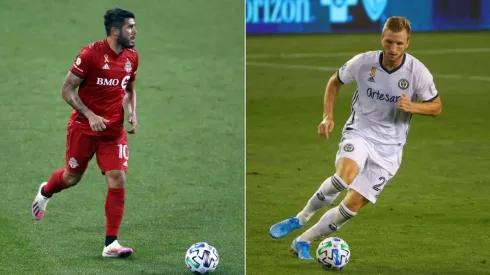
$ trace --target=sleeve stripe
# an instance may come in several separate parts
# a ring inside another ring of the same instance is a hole
[[[338,70],[337,73],[337,79],[341,84],[345,84],[344,83],[340,78],[340,70]]]
[[[437,93],[433,98],[423,101],[424,102],[431,102],[435,100],[439,95]]]

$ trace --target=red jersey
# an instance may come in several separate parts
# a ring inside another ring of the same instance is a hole
[[[74,109],[71,115],[69,123],[74,127],[76,127],[86,134],[99,136],[104,135],[118,135],[123,130],[124,124],[124,110],[122,104],[123,99],[128,82],[135,80],[138,66],[138,57],[137,52],[133,49],[124,49],[120,54],[116,54],[108,45],[107,38],[93,43],[83,48],[78,55],[70,71],[77,76],[84,79],[80,85],[78,90],[78,94],[82,102],[95,114],[109,120],[106,124],[106,130],[99,132],[92,131],[87,118]]]

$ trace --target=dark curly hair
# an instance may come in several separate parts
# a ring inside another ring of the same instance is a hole
[[[131,18],[135,19],[135,15],[132,12],[118,8],[112,8],[114,9],[107,10],[104,16],[104,24],[106,32],[106,35],[109,36],[111,32],[111,28],[114,27],[121,29],[124,24],[125,19],[127,18]]]

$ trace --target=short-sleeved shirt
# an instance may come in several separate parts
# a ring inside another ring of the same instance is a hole
[[[135,80],[138,67],[138,57],[137,52],[133,49],[125,49],[119,54],[115,53],[109,46],[107,38],[93,43],[83,48],[77,56],[70,70],[74,74],[79,77],[84,79],[78,89],[78,94],[82,102],[95,114],[109,120],[106,124],[106,130],[101,132],[95,132],[91,130],[88,120],[85,116],[73,109],[70,119],[70,125],[79,128],[85,133],[91,135],[116,135],[123,131],[124,123],[124,111],[122,103],[126,87],[129,82]]]
[[[351,107],[352,112],[344,127],[344,134],[354,133],[378,144],[403,146],[406,142],[412,114],[396,108],[397,101],[404,92],[413,102],[418,100],[431,101],[438,97],[438,92],[435,86],[432,75],[426,67],[417,59],[408,53],[404,54],[402,63],[399,67],[389,70],[382,65],[383,51],[369,51],[355,56],[341,67],[338,72],[338,80],[345,84],[356,81],[357,87],[352,98]]]

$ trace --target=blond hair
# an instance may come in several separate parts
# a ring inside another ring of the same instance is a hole
[[[388,18],[384,25],[383,30],[387,29],[393,32],[400,32],[404,30],[406,30],[409,37],[411,32],[411,27],[410,22],[407,18],[399,16],[394,16]]]

